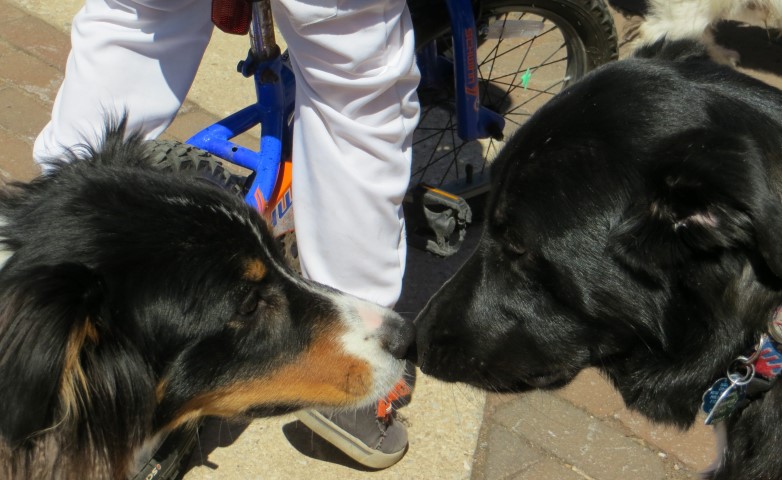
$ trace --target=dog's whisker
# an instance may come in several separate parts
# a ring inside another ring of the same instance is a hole
[[[234,442],[236,439],[236,438],[232,432],[230,422],[226,421],[226,429],[227,429],[230,442]]]
[[[196,451],[198,452],[199,458],[199,462],[202,466],[206,464],[206,460],[204,456],[204,448],[201,439],[201,431],[199,430],[196,435]]]

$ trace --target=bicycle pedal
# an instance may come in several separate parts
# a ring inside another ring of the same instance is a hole
[[[405,200],[405,211],[408,234],[408,242],[413,246],[437,255],[445,257],[452,255],[458,251],[465,239],[467,226],[472,222],[472,212],[467,202],[464,198],[424,184],[420,184],[411,190]]]

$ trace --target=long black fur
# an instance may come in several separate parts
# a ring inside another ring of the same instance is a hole
[[[137,226],[128,210],[134,205],[115,205],[123,195],[113,188],[144,190],[152,173],[124,177],[123,173],[148,162],[148,153],[137,135],[123,141],[124,122],[110,128],[102,150],[84,147],[64,161],[51,161],[52,172],[28,184],[14,183],[3,190],[0,200],[0,240],[13,254],[0,273],[0,391],[4,392],[0,417],[1,457],[7,478],[68,478],[80,472],[90,472],[98,478],[114,478],[126,465],[119,465],[150,432],[155,399],[147,394],[155,388],[154,372],[143,351],[126,338],[141,335],[128,319],[132,305],[109,304],[108,291],[117,288],[132,288],[141,268],[152,268],[142,245],[122,258],[108,259],[119,252],[103,246],[125,235],[129,242],[136,236],[129,232]],[[72,332],[88,328],[97,332],[97,342],[86,340],[80,355],[80,366],[89,385],[76,378],[73,402],[64,402],[59,393],[63,387],[67,342]],[[97,222],[110,221],[116,224],[103,238],[95,236]],[[110,262],[114,271],[100,276],[95,268]],[[154,285],[136,284],[139,294]],[[152,253],[164,255],[173,245]],[[106,285],[107,280],[125,285]],[[132,299],[111,299],[116,302]]]
[[[493,187],[487,211],[487,225],[478,250],[453,279],[430,302],[418,319],[418,357],[423,371],[446,380],[467,382],[489,390],[514,391],[565,386],[583,367],[596,366],[612,381],[629,407],[656,421],[687,427],[695,421],[704,391],[724,373],[733,359],[752,350],[782,298],[782,91],[709,60],[702,47],[690,42],[660,43],[642,50],[637,57],[605,66],[563,91],[534,115],[510,142],[492,169]],[[763,397],[727,419],[728,445],[719,468],[708,475],[715,480],[774,480],[782,478],[779,440],[782,436],[782,384],[778,383]]]
[[[401,361],[379,351],[376,365],[341,351],[344,330],[361,318],[344,295],[300,278],[285,263],[263,218],[237,197],[192,174],[165,174],[152,167],[147,148],[138,136],[124,133],[124,122],[114,124],[100,149],[82,148],[63,161],[53,161],[51,171],[29,183],[15,183],[0,190],[0,412],[0,479],[123,478],[134,472],[133,457],[146,443],[175,427],[203,415],[237,415],[249,409],[277,412],[311,406],[346,406],[377,393],[362,389],[387,388],[372,383],[373,365],[401,366]],[[379,306],[372,319],[385,318],[384,328],[361,336],[364,344],[393,345],[401,351],[412,336],[412,327]],[[347,390],[344,398],[317,393],[331,382],[331,391]],[[320,353],[304,355],[317,339]],[[338,361],[316,358],[330,352]],[[299,363],[313,356],[314,365]],[[280,372],[295,368],[289,378]]]

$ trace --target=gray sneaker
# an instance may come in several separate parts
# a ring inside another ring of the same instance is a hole
[[[390,414],[383,418],[378,418],[375,408],[371,407],[357,410],[332,414],[328,414],[313,410],[304,410],[296,413],[297,418],[315,433],[330,443],[360,464],[373,469],[384,469],[398,462],[406,452],[408,444],[406,427],[395,418],[394,414]]]

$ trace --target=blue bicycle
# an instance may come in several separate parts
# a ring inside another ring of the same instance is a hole
[[[423,76],[419,91],[423,114],[414,136],[411,188],[405,205],[409,241],[438,255],[449,256],[459,248],[472,215],[467,200],[478,197],[488,190],[488,165],[501,149],[505,140],[551,97],[595,67],[617,58],[616,34],[612,18],[603,0],[408,0],[416,36],[419,67]],[[257,102],[203,129],[185,142],[153,141],[156,165],[163,170],[188,171],[239,195],[268,218],[282,242],[287,258],[295,265],[297,258],[290,212],[293,204],[290,192],[292,117],[294,105],[295,80],[286,51],[282,53],[276,42],[269,0],[213,0],[213,18],[218,27],[230,33],[250,34],[250,52],[237,68],[244,76],[254,78]],[[174,478],[179,474],[182,461],[191,450],[195,437],[193,430],[179,430],[172,433],[135,478]],[[260,125],[260,148],[255,152],[230,140]],[[239,174],[225,164],[239,166],[250,174]]]
[[[617,58],[616,32],[609,12],[602,0],[410,0],[422,80],[418,93],[423,106],[420,124],[414,135],[412,185],[406,206],[410,243],[446,257],[458,249],[471,214],[467,201],[488,191],[488,165],[516,129],[547,100],[597,65]],[[295,83],[287,52],[282,52],[276,43],[269,1],[213,0],[213,17],[221,30],[242,34],[249,32],[251,47],[246,59],[239,63],[239,72],[254,79],[257,102],[194,134],[184,145],[161,141],[156,148],[161,168],[180,170],[190,168],[220,178],[219,183],[243,196],[248,203],[267,216],[283,242],[289,258],[295,262],[295,244],[288,232],[292,231],[290,183],[290,145]],[[260,147],[256,152],[233,142],[232,138],[260,125]],[[249,170],[249,176],[236,175],[224,168],[224,162]]]

